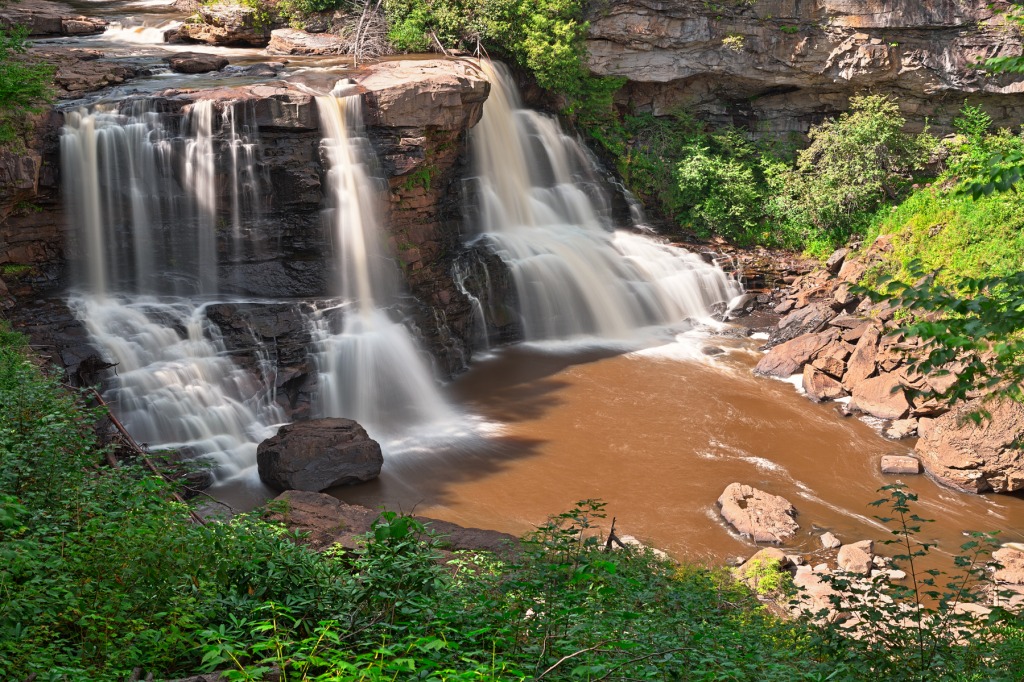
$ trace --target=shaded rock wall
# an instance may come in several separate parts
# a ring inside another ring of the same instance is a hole
[[[1007,5],[980,0],[692,0],[610,0],[595,10],[589,35],[590,67],[596,74],[625,77],[630,81],[620,95],[620,103],[660,115],[685,107],[713,123],[739,125],[766,133],[804,133],[814,123],[844,110],[851,95],[867,91],[898,96],[902,110],[914,127],[921,128],[927,118],[939,131],[946,130],[966,98],[985,107],[999,125],[1019,125],[1024,111],[1024,83],[1015,76],[989,77],[973,65],[988,57],[1021,54],[1021,35],[995,12]]]

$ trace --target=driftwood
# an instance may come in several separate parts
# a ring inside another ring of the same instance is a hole
[[[169,482],[168,477],[151,461],[146,452],[138,443],[117,418],[95,388],[90,388],[91,392],[100,405],[106,409],[107,415],[122,437],[126,444],[151,472]],[[204,520],[190,507],[189,512],[192,521],[200,525],[206,525]],[[171,495],[177,501],[187,506],[185,499],[177,491],[172,491]],[[107,460],[110,465],[116,467],[118,464],[112,453],[107,452]]]
[[[627,549],[626,545],[615,535],[615,527],[616,517],[613,517],[607,540],[604,549],[606,551],[611,551],[613,548],[613,543],[618,545],[622,549]]]

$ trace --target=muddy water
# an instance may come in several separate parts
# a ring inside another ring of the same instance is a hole
[[[624,355],[620,349],[528,345],[505,349],[480,361],[451,388],[455,400],[495,425],[494,437],[426,452],[400,454],[387,461],[380,480],[367,486],[335,490],[342,499],[371,506],[383,504],[463,524],[524,533],[553,513],[569,509],[575,500],[593,497],[605,500],[620,532],[634,535],[679,557],[711,563],[750,553],[752,544],[729,533],[716,511],[715,500],[729,482],[741,481],[787,497],[798,508],[801,531],[791,545],[808,554],[820,550],[818,534],[828,528],[845,541],[886,538],[885,529],[872,518],[878,488],[897,479],[878,472],[878,459],[884,453],[910,451],[906,445],[887,441],[863,421],[838,416],[833,405],[814,405],[785,382],[754,377],[750,371],[758,355],[751,340],[710,339],[670,344]],[[1003,541],[1024,539],[1024,499],[1002,496],[975,497],[943,489],[922,476],[904,479],[922,497],[916,511],[937,522],[926,525],[923,537],[938,542],[942,551],[956,550],[966,529],[1002,530]],[[726,355],[708,359],[700,349],[708,343],[729,348]]]

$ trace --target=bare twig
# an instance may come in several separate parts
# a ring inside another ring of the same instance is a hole
[[[557,668],[563,663],[583,654],[599,649],[609,643],[605,641],[591,647],[577,651],[571,654],[564,656],[538,676],[536,679],[539,680]]]
[[[450,55],[440,42],[435,33],[437,32],[431,31],[431,36],[437,46],[440,50],[446,57]]]
[[[608,670],[606,674],[599,678],[597,678],[592,682],[601,682],[609,678],[613,672],[633,663],[635,663],[657,656],[689,650],[689,647],[682,647],[655,652],[627,660]]]

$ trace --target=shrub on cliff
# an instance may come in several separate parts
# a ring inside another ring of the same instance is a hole
[[[573,99],[581,95],[582,83],[588,77],[582,60],[586,50],[583,44],[587,26],[583,18],[583,3],[579,0],[382,0],[389,27],[389,37],[397,51],[426,52],[438,47],[488,53],[506,57],[532,72],[541,87]]]
[[[812,129],[809,133],[810,145],[798,154],[796,167],[773,174],[769,180],[772,198],[767,207],[769,215],[777,222],[781,242],[791,246],[803,246],[813,253],[823,253],[846,241],[851,235],[865,231],[874,211],[887,201],[897,201],[905,195],[915,173],[922,171],[936,145],[935,139],[926,132],[915,136],[902,132],[905,122],[895,101],[887,96],[868,95],[851,98],[849,111]]]
[[[52,99],[52,83],[54,67],[27,54],[27,28],[17,26],[12,28],[0,28],[0,147],[23,145],[31,114],[38,113],[43,105]]]

